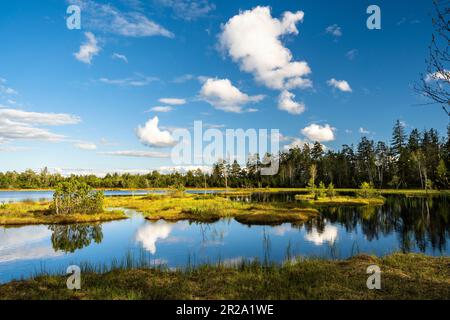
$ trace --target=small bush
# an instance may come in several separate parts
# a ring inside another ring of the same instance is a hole
[[[360,186],[360,190],[357,192],[357,196],[363,198],[372,198],[378,196],[378,194],[373,185],[367,182],[363,182]]]
[[[60,183],[55,190],[53,198],[53,202],[51,206],[51,210],[53,214],[63,215],[79,213],[80,214],[94,214],[103,212],[103,207],[104,195],[102,191],[95,191],[85,183],[81,183],[75,180],[72,180]]]
[[[334,196],[335,198],[336,192],[334,186],[335,185],[331,182],[330,182],[327,188],[326,193],[327,196],[332,199]]]
[[[320,181],[319,186],[317,190],[318,197],[321,198],[325,196],[326,194],[326,187],[324,183]]]

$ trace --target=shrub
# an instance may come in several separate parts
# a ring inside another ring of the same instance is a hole
[[[336,194],[335,187],[334,189],[334,184],[331,182],[330,182],[326,191],[326,194],[329,198],[333,198]]]
[[[324,183],[322,182],[320,182],[319,185],[317,192],[318,193],[318,197],[324,197],[326,194],[326,187]]]
[[[82,183],[75,180],[70,180],[61,183],[56,187],[53,198],[53,202],[51,206],[52,212],[55,214],[73,214],[77,213],[82,214],[94,214],[103,212],[103,206],[104,194],[100,191],[95,191],[85,183]]]
[[[360,190],[357,192],[357,196],[364,198],[371,198],[375,196],[377,196],[377,192],[372,184],[371,184],[367,182],[363,182],[360,186]]]

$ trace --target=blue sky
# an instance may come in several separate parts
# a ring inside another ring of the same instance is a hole
[[[174,128],[191,128],[195,119],[216,128],[254,128],[281,129],[284,145],[319,140],[327,147],[337,149],[343,144],[355,143],[364,135],[377,140],[389,141],[394,120],[400,119],[409,127],[428,128],[433,127],[444,133],[448,121],[439,107],[419,105],[427,101],[413,93],[412,86],[425,69],[425,60],[432,30],[430,21],[431,1],[317,1],[119,0],[107,2],[98,0],[58,0],[28,1],[3,1],[0,7],[0,36],[3,43],[0,58],[0,171],[48,168],[63,172],[141,171],[172,166],[170,159],[159,157],[170,150],[167,134]],[[66,25],[67,7],[72,4],[81,6],[81,30],[69,30]],[[373,3],[381,8],[381,30],[368,30],[366,8]],[[273,23],[273,29],[256,32]],[[285,11],[293,13],[283,20]],[[150,120],[159,119],[158,127]]]

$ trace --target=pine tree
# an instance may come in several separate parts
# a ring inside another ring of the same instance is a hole
[[[395,156],[400,157],[401,154],[405,146],[406,136],[404,127],[403,123],[399,120],[397,120],[394,126],[393,131],[391,146],[393,152]]]

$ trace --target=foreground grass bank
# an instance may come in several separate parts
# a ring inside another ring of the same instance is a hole
[[[140,212],[149,220],[158,220],[163,219],[169,221],[187,220],[203,222],[211,222],[216,221],[222,218],[234,218],[238,221],[245,224],[257,224],[274,225],[287,222],[296,223],[303,223],[311,217],[320,214],[317,210],[313,208],[300,207],[294,203],[247,203],[234,201],[220,196],[196,195],[191,195],[179,193],[172,195],[155,195],[128,197],[111,197],[106,199],[105,202],[108,207],[134,209]]]
[[[378,258],[367,256],[359,256],[345,261],[307,260],[285,264],[281,266],[264,266],[258,263],[242,263],[237,266],[204,266],[188,270],[170,271],[162,268],[146,269],[117,269],[101,274],[86,271],[82,273],[82,289],[76,292],[66,289],[67,276],[41,276],[31,280],[13,282],[0,286],[0,299],[188,299],[450,299],[450,257],[437,258],[414,254],[394,254],[383,258]],[[368,275],[366,272],[368,265],[377,264],[381,269],[381,290],[368,290],[366,284]]]
[[[80,214],[56,215],[51,213],[50,207],[51,203],[49,202],[23,202],[19,203],[0,204],[0,225],[21,225],[44,224],[61,224],[78,223],[97,222],[123,219],[127,218],[124,212],[119,210],[109,211],[105,211],[100,213],[90,214]]]

